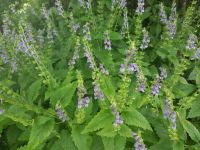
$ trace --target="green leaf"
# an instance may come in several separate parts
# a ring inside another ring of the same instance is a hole
[[[118,131],[119,135],[121,135],[123,137],[132,137],[131,131],[132,132],[130,128],[127,126],[123,124],[120,126],[120,130]]]
[[[119,135],[118,134],[115,138],[115,150],[124,150],[126,142],[126,138]]]
[[[88,124],[85,128],[82,133],[86,133],[98,130],[107,126],[108,125],[112,124],[113,120],[114,122],[114,117],[111,113],[110,110],[101,110]]]
[[[120,33],[116,32],[111,32],[110,35],[110,39],[113,40],[118,40],[122,39],[122,35],[121,37]]]
[[[77,150],[76,146],[74,144],[74,142],[73,142],[69,132],[66,130],[62,130],[61,133],[60,137],[53,145],[50,150]]]
[[[81,134],[81,132],[83,128],[79,126],[73,126],[72,129],[72,138],[76,146],[79,150],[89,150],[91,146],[92,142],[92,139],[89,135],[85,134]]]
[[[115,150],[114,142],[114,138],[104,137],[102,137],[102,139],[104,146],[104,150]]]
[[[41,144],[44,143],[44,142],[49,136],[53,130],[55,122],[53,122],[55,121],[49,118],[45,117],[43,117],[41,116],[36,119],[35,123],[32,128],[28,144],[28,149],[31,149],[32,150],[36,148]]]
[[[101,79],[101,87],[104,93],[108,99],[112,99],[115,95],[115,88],[112,83],[110,78],[106,76],[102,76]]]
[[[124,150],[126,142],[126,138],[119,135],[116,135],[118,136],[112,138],[106,137],[101,137],[104,145],[104,149],[107,150]]]
[[[54,92],[52,92],[53,94],[51,97],[51,102],[53,105],[57,105],[55,104],[59,101],[62,107],[66,107],[70,102],[76,90],[77,84],[75,83],[71,83],[67,85],[58,89]]]
[[[189,135],[191,138],[193,140],[197,142],[199,142],[200,140],[200,134],[196,127],[190,122],[185,119],[179,115],[179,118],[181,123],[183,127]]]
[[[184,143],[180,141],[175,141],[173,144],[173,150],[184,150]]]
[[[38,97],[41,87],[41,80],[37,80],[31,84],[27,91],[27,93],[28,101],[32,102]]]
[[[200,115],[200,108],[199,110],[200,106],[200,101],[198,98],[197,101],[194,102],[189,112],[188,117],[189,118],[199,117]]]
[[[129,107],[129,109],[122,112],[122,117],[125,121],[126,124],[131,125],[132,125],[143,128],[143,129],[147,129],[152,131],[152,129],[149,123],[143,115],[135,109],[133,108],[130,109]]]
[[[116,133],[116,130],[115,132],[113,124],[111,124],[107,126],[101,130],[102,131],[97,132],[97,135],[101,136],[110,137],[115,137]]]

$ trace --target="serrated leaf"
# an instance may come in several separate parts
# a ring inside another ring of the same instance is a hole
[[[114,122],[114,117],[111,113],[110,110],[101,110],[88,124],[85,128],[82,133],[86,133],[98,130],[107,126],[108,125],[112,124],[113,120]]]
[[[181,123],[183,127],[189,135],[191,138],[193,140],[197,142],[199,142],[200,140],[200,134],[196,127],[190,122],[179,115],[179,118]]]
[[[110,78],[106,76],[102,76],[101,79],[101,87],[103,91],[106,96],[106,98],[107,96],[109,100],[110,99],[115,96],[115,89],[112,83]]]
[[[114,138],[104,137],[102,137],[102,139],[104,146],[104,150],[115,150],[114,142]]]
[[[115,150],[124,150],[126,142],[126,137],[123,137],[119,135],[118,134],[115,138]]]
[[[59,101],[62,107],[66,107],[70,102],[73,96],[75,91],[76,91],[77,84],[76,83],[72,83],[70,84],[69,84],[56,90],[51,97],[51,101],[52,105],[57,105],[55,104]]]
[[[198,98],[197,101],[194,102],[189,112],[188,117],[189,118],[199,117],[200,115],[200,108],[199,110],[200,106],[200,101]]]
[[[123,137],[132,137],[131,132],[132,132],[131,129],[127,126],[123,124],[120,126],[120,130],[118,131],[119,135],[121,135]]]
[[[143,128],[143,129],[147,129],[152,131],[152,129],[149,123],[143,115],[135,109],[133,108],[126,110],[122,112],[122,117],[124,120],[126,124],[131,125],[132,125]]]
[[[28,149],[34,150],[38,146],[44,142],[49,136],[53,130],[55,122],[51,119],[46,117],[38,117],[35,122],[35,124],[34,124],[32,129],[31,132],[29,140],[28,145],[27,144]]]
[[[28,101],[32,102],[38,97],[40,89],[41,89],[41,80],[36,80],[36,81],[32,83],[28,89],[27,93]]]
[[[180,141],[175,141],[173,144],[173,150],[184,150],[184,143]]]
[[[101,131],[97,132],[97,135],[101,136],[110,137],[115,137],[116,133],[116,130],[115,132],[114,127],[112,123],[111,125],[109,125],[102,129]]]
[[[66,130],[62,130],[61,133],[60,137],[52,146],[50,150],[77,150],[76,146],[74,144],[74,142],[73,142],[71,137],[68,131]]]
[[[81,134],[81,132],[83,128],[78,126],[73,126],[72,129],[72,135],[71,133],[72,137],[73,141],[74,141],[75,145],[78,149],[79,150],[89,150],[91,146],[92,142],[92,139],[89,135],[85,134]]]

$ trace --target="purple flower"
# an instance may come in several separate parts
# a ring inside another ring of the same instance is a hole
[[[89,42],[91,39],[90,31],[89,27],[89,23],[86,23],[83,27],[83,32],[85,39],[87,39]]]
[[[91,2],[92,1],[88,0],[86,2],[86,9],[89,10],[91,9]]]
[[[137,133],[133,132],[132,131],[132,135],[135,140],[135,145],[134,143],[135,150],[147,150],[144,144],[142,139]]]
[[[153,86],[151,91],[152,95],[154,95],[155,96],[156,94],[157,96],[161,87],[160,83],[159,82],[154,85]]]
[[[148,46],[150,42],[150,38],[148,34],[148,31],[146,31],[145,27],[142,32],[143,32],[143,37],[142,44],[140,46],[141,49],[145,49],[149,47]]]
[[[69,61],[69,66],[73,67],[75,64],[77,59],[79,58],[80,48],[81,44],[80,46],[79,40],[77,40],[75,48],[74,54],[70,62]]]
[[[163,3],[161,3],[160,6],[160,19],[162,23],[166,24],[167,22],[167,17],[166,13],[164,9]]]
[[[121,64],[120,67],[120,72],[123,73],[125,72],[125,64]]]
[[[140,83],[138,89],[138,91],[144,93],[145,91],[145,80],[143,79]]]
[[[3,50],[1,54],[0,53],[0,57],[5,65],[6,64],[7,64],[9,60],[8,56]],[[1,52],[1,51],[0,50],[0,52]]]
[[[139,80],[140,76],[140,72],[139,68],[136,63],[130,63],[128,69],[130,73],[133,72],[137,73],[136,74],[136,76]]]
[[[55,0],[55,4],[58,15],[63,16],[64,12],[61,1],[59,0]]]
[[[124,38],[126,33],[126,32],[128,29],[128,22],[127,11],[126,8],[123,12],[123,22],[121,32],[121,34]]]
[[[197,36],[193,34],[190,34],[190,35],[187,41],[186,49],[191,50],[192,50],[197,48],[197,44],[196,44],[198,40],[197,41]]]
[[[99,67],[102,73],[106,75],[109,75],[109,71],[104,68],[103,64],[100,64],[100,67]]]
[[[108,34],[108,32],[107,30],[104,34],[105,38],[104,36],[104,46],[106,50],[111,50],[111,43],[110,38]]]
[[[119,112],[116,112],[116,118],[113,124],[115,128],[116,127],[119,125],[123,124],[123,121],[121,117],[120,116]]]
[[[193,58],[195,59],[199,59],[200,55],[200,49],[199,47],[195,53]]]
[[[41,9],[41,14],[44,19],[48,20],[49,18],[49,12],[44,5],[43,3]]]
[[[79,0],[80,7],[83,7],[84,5],[84,4],[83,0]]]
[[[170,100],[165,100],[165,106],[164,113],[164,117],[165,119],[169,119],[171,111],[171,105],[169,101]]]
[[[95,81],[94,84],[94,99],[104,100],[104,93],[100,90],[99,86]]]
[[[64,113],[61,109],[62,108],[58,107],[56,109],[56,113],[60,120],[62,120],[62,122],[66,122],[67,120],[67,119]]]
[[[73,24],[72,26],[72,30],[75,34],[76,32],[80,27],[80,25],[78,24]]]
[[[127,4],[126,0],[121,0],[119,7],[121,9],[123,9],[126,5]]]
[[[138,0],[137,6],[136,13],[140,14],[144,13],[144,0]]]
[[[89,106],[89,102],[90,100],[88,96],[87,95],[84,99],[84,106],[87,108]]]
[[[174,110],[171,115],[171,119],[172,127],[173,130],[176,130],[176,112]]]
[[[81,109],[83,106],[83,102],[80,96],[78,99],[78,109]]]
[[[171,39],[172,38],[173,39],[176,33],[176,4],[177,3],[173,2],[171,10],[171,15],[169,17],[169,21],[168,19],[166,26],[167,24],[168,32],[168,33]]]
[[[0,114],[1,116],[4,112],[4,109],[2,108],[0,108]]]
[[[87,59],[87,61],[89,64],[89,68],[94,69],[94,64],[92,60],[92,58],[87,47],[85,45],[84,47],[84,54]]]

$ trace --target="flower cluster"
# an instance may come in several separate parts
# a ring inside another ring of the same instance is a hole
[[[4,109],[2,108],[0,108],[0,114],[1,116],[4,112]]]
[[[160,14],[159,12],[161,22],[165,24],[167,23],[167,17],[166,13],[164,9],[163,3],[161,3],[160,6]]]
[[[148,46],[150,42],[150,38],[148,34],[148,32],[145,28],[141,31],[143,32],[143,37],[142,44],[140,46],[141,49],[145,49],[149,47]]]
[[[55,4],[58,15],[63,16],[64,12],[62,4],[60,0],[55,0]]]
[[[41,14],[42,18],[47,19],[45,20],[49,20],[49,17],[50,13],[49,12],[44,5],[44,3],[41,8]]]
[[[69,61],[69,66],[71,66],[71,67],[75,65],[76,61],[79,57],[80,49],[80,45],[81,47],[80,42],[78,38],[77,40],[74,53],[72,58],[70,62]]]
[[[124,9],[126,7],[127,1],[125,0],[121,0],[119,7],[120,9]]]
[[[169,119],[171,111],[172,108],[170,107],[172,107],[169,100],[165,100],[165,106],[164,113],[164,117],[165,119]]]
[[[144,144],[142,139],[137,133],[133,132],[132,131],[132,135],[135,140],[135,145],[134,143],[135,150],[147,150],[147,149]]]
[[[173,130],[176,130],[176,112],[174,110],[171,115],[171,119],[172,127]]]
[[[144,93],[146,88],[145,87],[146,80],[145,79],[141,79],[143,80],[139,81],[138,91]]]
[[[200,55],[200,48],[198,48],[193,57],[195,59],[199,59]]]
[[[91,9],[91,0],[87,0],[86,3],[86,9],[89,10]]]
[[[137,5],[136,13],[140,14],[144,13],[144,0],[138,0]]]
[[[92,83],[94,84],[94,99],[98,100],[96,99],[103,100],[104,100],[104,95],[103,91],[101,91],[99,86],[97,82]]]
[[[123,121],[121,117],[120,116],[119,112],[116,112],[116,117],[114,123],[113,122],[114,127],[118,127],[116,126],[123,124]]]
[[[79,0],[80,7],[84,7],[84,1],[83,0]]]
[[[83,32],[85,39],[89,40],[90,42],[91,38],[89,26],[89,23],[86,23],[83,27]]]
[[[156,95],[158,95],[160,89],[162,84],[162,82],[167,76],[166,70],[162,68],[160,69],[161,71],[159,78],[158,76],[155,83],[152,87],[151,92],[151,94],[155,96]]]
[[[64,112],[61,108],[62,107],[58,107],[58,105],[55,110],[57,115],[58,116],[61,121],[62,119],[62,122],[66,122],[67,120],[67,119]]]
[[[167,23],[168,33],[171,39],[172,38],[173,39],[176,33],[176,4],[177,3],[173,2],[171,10],[171,14]]]
[[[1,58],[3,63],[6,64],[10,61],[9,60],[8,55],[4,52],[6,51],[1,50],[3,51],[0,51],[0,58]]]
[[[106,75],[109,75],[109,71],[105,69],[104,65],[102,64],[101,63],[99,67],[101,72]]]
[[[3,14],[3,23],[2,27],[3,31],[3,36],[6,37],[11,33],[11,31],[10,27],[12,24],[12,23],[10,19],[7,14]]]
[[[89,64],[89,69],[90,67],[93,71],[95,66],[95,65],[92,59],[92,57],[87,46],[85,44],[84,49],[84,54],[87,59],[87,61]]]
[[[106,50],[111,50],[111,43],[110,38],[107,30],[104,34],[104,46]]]
[[[78,81],[77,93],[78,97],[78,108],[79,110],[85,107],[86,108],[88,107],[90,100],[88,96],[85,95],[87,95],[87,91],[83,84],[83,80],[80,72],[79,71],[77,75]]]
[[[186,49],[191,50],[198,48],[197,47],[197,43],[196,45],[197,41],[197,36],[193,34],[190,34],[188,39],[187,42]]]
[[[122,37],[125,37],[126,32],[128,29],[128,19],[127,12],[126,8],[123,12],[123,22],[121,32]]]

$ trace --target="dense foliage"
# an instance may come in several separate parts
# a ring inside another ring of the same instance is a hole
[[[62,0],[47,1],[34,0],[20,1],[5,1],[0,8],[3,13],[1,17],[0,48],[0,149],[5,150],[108,150],[147,150],[196,150],[200,149],[200,89],[200,48],[198,34],[200,30],[200,14],[195,0],[187,4],[185,0],[178,8],[175,1],[163,2],[155,0],[139,0],[135,1],[117,0]],[[4,9],[6,5],[10,6]]]

